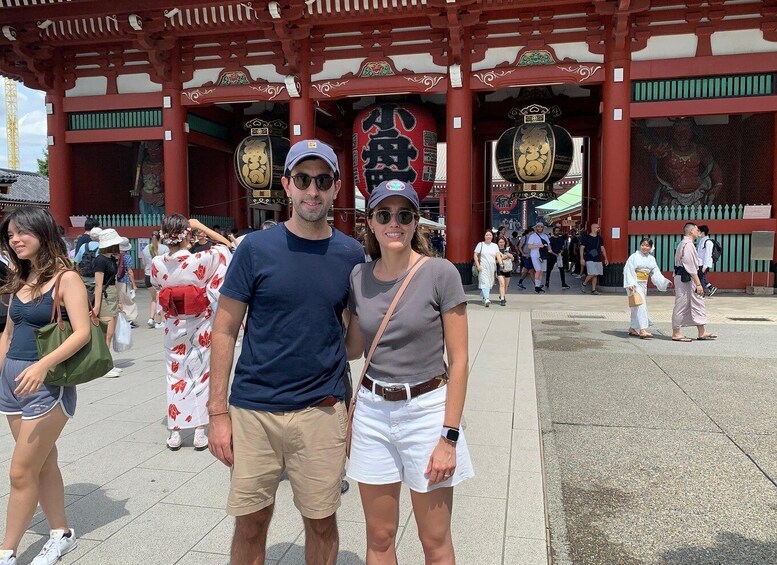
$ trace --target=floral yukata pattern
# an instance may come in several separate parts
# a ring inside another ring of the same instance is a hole
[[[196,315],[165,315],[164,347],[166,356],[168,429],[178,430],[207,425],[209,421],[206,404],[209,398],[209,381],[211,331],[220,288],[223,283],[231,255],[228,249],[220,245],[192,255],[188,250],[181,250],[173,254],[166,254],[153,258],[150,277],[152,285],[159,290],[172,287],[193,285],[205,289],[210,304],[204,312]]]

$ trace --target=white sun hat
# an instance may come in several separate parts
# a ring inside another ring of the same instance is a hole
[[[117,245],[121,245],[123,238],[113,229],[109,228],[103,230],[99,235],[99,248],[102,249],[110,247]]]
[[[127,251],[131,251],[132,247],[132,246],[128,238],[122,236],[121,240],[122,240],[119,246],[120,251],[126,252]]]

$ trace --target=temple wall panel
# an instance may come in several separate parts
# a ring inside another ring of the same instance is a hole
[[[431,55],[427,53],[421,53],[413,55],[396,55],[391,57],[398,70],[408,69],[418,74],[423,73],[447,73],[447,68],[434,63]]]
[[[139,73],[137,74],[131,74],[121,75],[117,77],[117,89],[119,94],[158,92],[162,92],[162,85],[153,81],[148,73]]]
[[[285,76],[278,73],[274,65],[252,65],[243,67],[248,70],[253,80],[262,80],[273,83],[283,82]]]
[[[191,145],[189,149],[189,197],[192,213],[222,216],[229,216],[229,184],[228,180],[229,175],[233,174],[232,155],[207,148]]]
[[[773,42],[763,39],[763,32],[759,30],[742,30],[738,31],[714,32],[711,37],[711,44],[713,55],[742,54],[746,54],[760,52],[773,52],[777,51],[777,42]]]
[[[89,96],[96,95],[105,95],[107,92],[107,86],[108,82],[107,77],[81,77],[76,79],[75,86],[66,92],[67,97]]]
[[[212,69],[199,69],[194,71],[191,80],[183,84],[183,89],[199,87],[208,82],[215,82],[222,70],[222,68],[214,68]]]
[[[336,79],[350,73],[354,74],[358,73],[364,60],[363,57],[351,59],[329,60],[324,62],[322,71],[312,76],[313,81],[321,80]]]
[[[682,35],[660,36],[648,38],[647,45],[644,49],[632,53],[632,61],[643,61],[661,59],[668,59],[690,57],[694,57],[696,53],[698,39],[695,34],[680,34]]]
[[[554,50],[559,61],[563,61],[566,57],[579,62],[587,62],[604,63],[604,55],[591,53],[587,43],[583,42],[576,42],[574,43],[569,43],[549,44]]]
[[[481,70],[492,69],[503,63],[512,63],[515,59],[520,49],[519,47],[510,47],[506,48],[495,48],[487,49],[483,60],[473,64],[472,67],[473,72]]]
[[[90,143],[72,145],[73,211],[79,214],[102,214],[109,212],[129,211],[133,209],[133,198],[129,195],[134,179],[134,172],[137,155],[137,143]]]

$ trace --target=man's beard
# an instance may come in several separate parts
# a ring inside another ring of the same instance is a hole
[[[315,223],[327,217],[328,209],[321,201],[322,207],[317,211],[309,210],[305,210],[302,202],[297,203],[293,203],[294,212],[302,219],[311,223]]]

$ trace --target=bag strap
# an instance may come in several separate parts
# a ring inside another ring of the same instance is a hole
[[[353,398],[349,411],[349,418],[352,418],[358,394],[371,361],[372,357],[392,315],[400,299],[413,277],[420,268],[429,258],[425,256],[420,258],[410,270],[402,283],[388,309],[375,335],[365,360],[358,384],[355,389],[356,393]]]
[[[52,310],[50,319],[50,323],[53,323],[55,319],[60,330],[64,331],[65,327],[64,322],[62,317],[60,296],[59,291],[61,277],[71,269],[64,269],[56,276],[54,288]],[[89,308],[90,321],[94,326],[99,327],[99,319],[93,310],[93,306],[87,295],[87,300]]]

